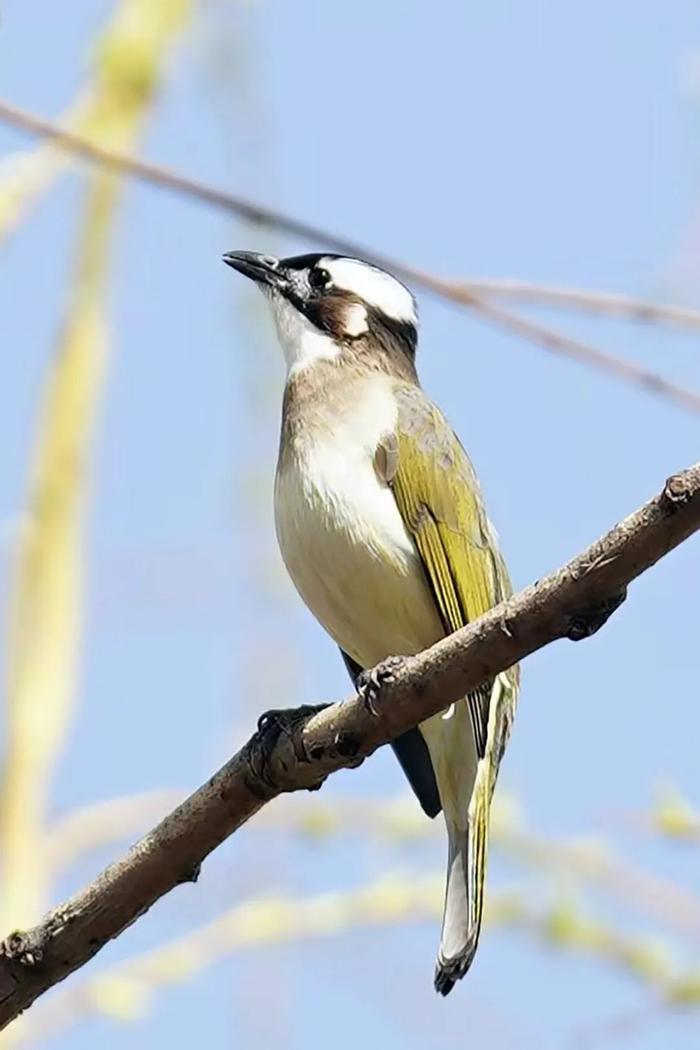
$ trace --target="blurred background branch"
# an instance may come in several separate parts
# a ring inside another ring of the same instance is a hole
[[[162,790],[156,790],[145,794],[110,799],[92,804],[69,814],[46,829],[44,850],[45,862],[54,879],[68,869],[84,860],[86,855],[106,846],[114,846],[117,842],[130,839],[142,834],[182,800],[185,793]]]
[[[50,138],[62,147],[98,164],[236,214],[254,223],[260,223],[333,250],[373,260],[390,271],[448,301],[468,308],[475,314],[548,350],[602,371],[619,380],[631,383],[690,411],[700,412],[700,394],[670,381],[658,373],[567,335],[547,325],[490,302],[488,294],[528,298],[532,302],[587,309],[592,312],[646,322],[663,322],[693,328],[700,328],[700,311],[591,291],[543,288],[527,283],[472,282],[451,280],[434,275],[276,210],[204,184],[166,168],[140,160],[21,109],[5,101],[0,101],[0,119],[22,130]]]
[[[171,34],[179,32],[192,6],[191,0],[152,0],[151,4],[136,0],[119,0],[109,24],[96,42],[92,76],[62,117],[61,124],[79,134],[113,149],[131,149],[136,141],[137,133],[127,133],[127,124],[139,119],[154,93],[165,51],[171,43]],[[71,157],[50,140],[31,151],[4,158],[0,172],[0,241],[12,233],[70,163]]]
[[[545,879],[555,883],[564,876],[571,885],[586,884],[596,886],[627,907],[632,907],[659,925],[672,928],[681,936],[694,942],[700,941],[700,898],[671,881],[661,879],[617,854],[601,833],[557,839],[543,837],[529,824],[515,799],[501,793],[494,803],[491,830],[494,850],[537,872]],[[327,801],[289,796],[279,799],[274,807],[264,807],[250,827],[249,833],[295,836],[319,847],[337,838],[375,839],[390,851],[421,840],[439,840],[443,832],[438,821],[426,821],[418,808],[406,797],[373,800],[371,805],[350,796],[335,796]],[[49,869],[54,877],[82,861],[87,854],[143,834],[181,800],[184,794],[172,791],[156,791],[146,794],[108,800],[71,813],[49,829],[45,850]],[[687,838],[685,829],[680,833],[673,828],[672,837]],[[651,813],[648,822],[657,820]]]
[[[687,307],[657,302],[622,294],[589,289],[550,286],[530,281],[505,278],[468,278],[461,282],[462,287],[476,295],[556,308],[563,308],[630,321],[653,324],[666,324],[694,330],[700,328],[700,311]]]
[[[375,883],[352,890],[328,893],[308,898],[281,897],[245,901],[197,929],[57,994],[38,1020],[27,1025],[12,1045],[22,1045],[65,1032],[90,1014],[102,1013],[122,1022],[135,1021],[146,1013],[154,996],[171,985],[181,983],[233,953],[281,943],[331,937],[359,928],[417,923],[441,917],[443,899],[442,877],[409,878],[397,874],[385,876]],[[533,904],[531,891],[520,888],[493,892],[488,901],[486,921],[488,926],[523,931],[553,948],[589,955],[621,970],[668,1003],[700,1004],[700,968],[678,962],[679,948],[656,937],[627,934],[587,914],[571,897],[547,904]]]
[[[515,799],[501,795],[494,804],[491,834],[495,850],[540,873],[542,878],[555,881],[563,875],[573,884],[589,884],[599,887],[628,907],[632,906],[657,924],[674,928],[683,937],[700,943],[700,898],[670,881],[665,881],[617,855],[613,847],[599,834],[563,839],[546,838],[529,825]],[[273,828],[277,833],[290,832],[320,843],[331,837],[374,835],[381,841],[395,846],[426,837],[441,836],[439,823],[426,821],[408,798],[374,803],[370,808],[360,800],[340,797],[324,803],[318,800],[296,803],[291,799],[282,799],[278,805],[264,809],[251,827],[262,831]]]

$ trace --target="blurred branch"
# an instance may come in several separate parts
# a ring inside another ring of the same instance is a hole
[[[91,82],[86,86],[60,119],[60,123],[74,133],[113,149],[131,149],[134,144],[133,138],[115,135],[115,128],[131,109],[137,109],[152,96],[161,58],[161,49],[170,42],[167,38],[181,27],[193,0],[119,0],[108,24],[101,34],[96,47]],[[49,140],[31,152],[8,156],[0,167],[0,240],[12,233],[24,218],[28,210],[47,190],[70,162],[70,156],[54,141]]]
[[[650,939],[623,933],[596,919],[582,914],[569,903],[554,909],[547,915],[543,924],[536,924],[536,929],[540,929],[547,941],[556,947],[563,947],[604,958],[627,971],[645,984],[668,1004],[700,1005],[700,972],[697,967],[683,967],[676,962],[668,945],[656,938]]]
[[[608,826],[630,828],[637,832],[651,833],[684,844],[694,844],[700,841],[700,814],[697,809],[690,801],[677,791],[672,790],[665,792],[648,811],[640,810],[605,813],[602,818],[604,824]]]
[[[23,220],[31,206],[36,203],[70,162],[70,157],[60,147],[49,139],[31,151],[9,154],[0,164],[0,241],[10,236]],[[99,138],[99,128],[92,129],[90,117],[98,107],[93,86],[82,92],[60,119],[61,124],[82,134],[93,134]]]
[[[620,857],[605,843],[598,841],[555,842],[514,829],[506,829],[496,836],[499,846],[520,861],[539,868],[550,876],[559,871],[571,874],[578,880],[597,885],[626,906],[636,908],[658,923],[673,927],[683,935],[696,941],[700,940],[700,899],[671,881],[664,880],[641,869]]]
[[[256,734],[220,771],[84,890],[49,914],[39,925],[27,931],[13,933],[2,943],[0,963],[0,1026],[5,1026],[47,989],[86,962],[161,897],[180,883],[194,880],[205,857],[276,795],[289,791],[317,788],[331,772],[353,765],[402,732],[437,713],[536,650],[559,638],[583,639],[599,628],[623,599],[625,586],[700,527],[700,468],[699,464],[667,480],[662,492],[555,573],[491,610],[484,616],[415,657],[406,658],[388,674],[378,674],[381,687],[372,709],[360,695],[336,704],[263,715]]]
[[[700,393],[671,382],[657,373],[561,333],[532,319],[516,314],[486,300],[478,300],[471,305],[475,313],[531,341],[556,354],[561,354],[586,365],[592,365],[623,381],[643,388],[648,392],[665,398],[684,408],[694,412],[700,412]]]
[[[373,926],[422,921],[440,914],[442,892],[441,880],[437,878],[411,879],[387,878],[356,890],[335,892],[308,898],[283,897],[248,901],[238,905],[206,924],[172,941],[116,966],[90,980],[61,993],[43,1009],[37,1021],[21,1031],[18,1043],[55,1035],[88,1013],[103,1013],[125,1021],[143,1015],[151,995],[168,986],[182,982],[234,952],[258,946],[333,936],[360,926]],[[509,901],[505,896],[491,902],[489,915],[498,914],[500,904],[507,908]]]
[[[682,935],[700,941],[700,900],[693,894],[640,868],[618,854],[602,840],[593,837],[558,840],[539,835],[527,826],[512,800],[500,793],[494,800],[490,833],[494,847],[522,864],[540,870],[549,877],[565,874],[577,883],[592,884],[662,925],[675,927]],[[317,798],[310,804],[300,804],[301,800],[291,796],[284,804],[266,808],[255,823],[256,828],[274,827],[278,833],[288,832],[321,841],[331,836],[358,834],[364,838],[373,834],[391,842],[409,842],[439,833],[439,825],[426,819],[409,798],[374,802],[369,807],[365,800],[334,797],[326,801]]]
[[[49,138],[64,148],[105,167],[239,215],[249,221],[274,227],[283,232],[346,253],[370,259],[408,281],[444,299],[467,307],[480,316],[552,351],[604,371],[614,377],[637,385],[694,412],[700,411],[700,394],[668,381],[657,373],[567,336],[550,327],[491,303],[478,289],[485,282],[459,282],[432,275],[288,215],[186,177],[170,169],[143,161],[111,149],[5,101],[0,101],[0,120],[21,130]],[[611,299],[615,304],[615,313],[622,314],[625,302],[630,308],[627,316],[635,319],[654,320],[700,327],[700,313],[685,309],[592,292],[583,293],[574,290],[560,293],[569,295],[571,305],[575,298],[580,306],[584,299],[592,308],[597,301],[601,313],[612,313]],[[557,290],[545,289],[551,298]]]
[[[45,856],[47,865],[54,878],[60,876],[66,869],[80,860],[89,852],[142,832],[156,822],[182,799],[184,792],[160,790],[102,801],[71,813],[45,832]]]
[[[68,729],[73,706],[81,620],[83,515],[94,420],[101,392],[107,342],[103,310],[109,274],[109,258],[120,184],[116,174],[100,169],[91,176],[82,216],[71,299],[41,410],[29,507],[29,519],[18,554],[9,625],[7,685],[7,729],[4,761],[0,783],[0,839],[2,854],[1,916],[5,924],[34,921],[41,912],[50,875],[44,852],[44,821],[52,775]],[[132,149],[137,141],[170,46],[189,9],[191,0],[125,0],[115,21],[98,46],[96,73],[98,104],[91,117],[99,123],[101,139],[116,149]]]
[[[681,841],[696,842],[700,840],[700,815],[688,800],[678,793],[669,793],[657,803],[652,812],[652,827],[667,837]]]
[[[90,1015],[106,1015],[126,1023],[144,1015],[153,996],[167,987],[180,983],[234,953],[254,947],[336,936],[353,929],[414,923],[440,917],[443,900],[443,877],[407,878],[393,876],[356,889],[303,898],[285,897],[247,901],[179,938],[126,961],[93,978],[59,994],[13,1038],[13,1046],[64,1034],[72,1025]],[[670,945],[623,933],[586,915],[569,902],[546,907],[533,907],[530,893],[503,890],[490,893],[486,918],[489,927],[520,929],[551,946],[602,958],[672,1002],[680,989],[694,988],[693,1005],[700,1001],[700,987],[694,972],[675,963]]]
[[[660,303],[618,293],[612,293],[596,290],[545,285],[516,279],[471,279],[462,283],[475,294],[484,296],[558,308],[567,308],[588,313],[653,324],[665,324],[696,330],[700,328],[700,310],[672,304]]]
[[[593,836],[562,840],[546,838],[529,828],[511,799],[501,792],[493,803],[490,833],[495,847],[518,862],[545,872],[549,876],[565,874],[577,883],[592,884],[664,926],[674,927],[685,937],[700,940],[700,901],[694,894],[643,869],[617,854],[605,841]],[[366,801],[335,796],[325,801],[319,797],[308,803],[295,795],[263,809],[254,825],[256,830],[274,829],[277,833],[290,833],[318,842],[341,835],[374,835],[388,843],[410,842],[440,834],[439,823],[428,821],[410,799],[374,800],[369,808]],[[47,832],[46,850],[49,868],[55,877],[89,852],[142,832],[182,798],[181,792],[163,790],[104,801],[71,813]]]

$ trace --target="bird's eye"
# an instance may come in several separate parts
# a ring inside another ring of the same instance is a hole
[[[308,278],[310,286],[314,288],[323,288],[330,282],[330,273],[325,269],[316,267],[310,271]]]

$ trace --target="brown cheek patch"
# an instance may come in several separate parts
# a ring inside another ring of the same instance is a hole
[[[345,310],[345,302],[341,297],[337,296],[328,295],[323,297],[318,303],[316,307],[319,319],[320,326],[332,336],[338,338],[343,337],[345,328],[344,322]]]
[[[314,305],[312,318],[317,326],[337,340],[351,339],[363,334],[367,331],[367,316],[365,307],[356,298],[338,294],[328,294]]]

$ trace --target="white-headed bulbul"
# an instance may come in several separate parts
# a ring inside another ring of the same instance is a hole
[[[257,284],[269,302],[287,365],[275,499],[276,530],[284,562],[301,598],[339,647],[353,679],[393,655],[413,655],[483,614],[511,593],[509,577],[486,513],[473,466],[450,425],[419,385],[415,367],[418,319],[412,292],[389,273],[358,259],[326,254],[308,254],[280,260],[250,251],[226,253],[224,261]],[[490,802],[517,701],[518,671],[514,667],[394,741],[394,751],[423,809],[432,818],[442,809],[448,831],[448,867],[443,923],[435,976],[435,988],[445,995],[468,970],[476,951],[481,923]]]

